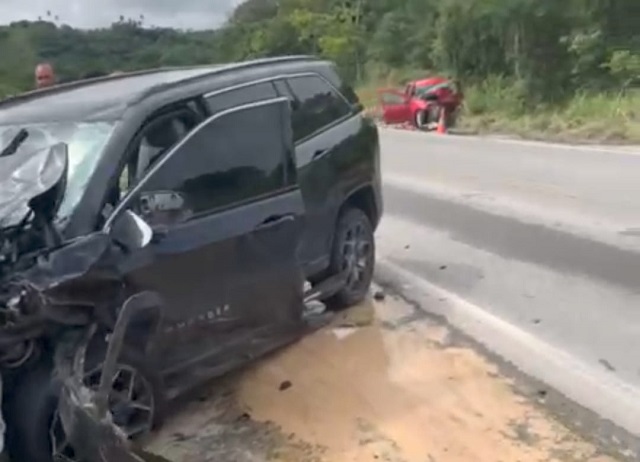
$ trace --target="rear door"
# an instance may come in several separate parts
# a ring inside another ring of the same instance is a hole
[[[379,100],[382,110],[383,121],[387,124],[401,124],[411,121],[411,111],[409,101],[407,95],[400,91],[392,89],[383,89],[378,91]]]
[[[203,378],[218,372],[242,357],[258,338],[274,339],[274,333],[290,330],[299,320],[302,307],[302,277],[296,254],[304,206],[296,181],[290,125],[290,111],[287,99],[279,98],[233,108],[210,117],[160,160],[132,191],[128,203],[132,206],[142,206],[144,218],[154,225],[154,242],[146,251],[152,252],[130,271],[130,279],[138,288],[157,290],[167,301],[163,353],[169,385],[185,380]],[[246,127],[252,127],[252,136],[247,136]],[[167,210],[173,206],[181,210]],[[157,208],[148,204],[161,204]]]
[[[300,183],[306,207],[306,227],[302,242],[301,256],[308,276],[314,276],[328,266],[336,214],[344,198],[344,182],[348,180],[343,166],[349,162],[358,152],[356,135],[360,127],[360,120],[356,118],[351,106],[341,94],[323,78],[316,74],[296,75],[277,82],[276,86],[281,94],[288,95],[292,101],[292,125],[296,150],[296,158]]]

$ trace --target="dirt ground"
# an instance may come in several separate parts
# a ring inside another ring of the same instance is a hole
[[[420,311],[397,299],[388,297],[383,301],[363,304],[337,316],[332,324],[284,350],[215,385],[172,417],[150,444],[149,449],[173,461],[259,462],[356,462],[373,461],[396,462],[608,462],[614,460],[557,422],[540,407],[515,392],[511,382],[499,374],[497,367],[469,348],[456,345],[448,328],[430,319]]]

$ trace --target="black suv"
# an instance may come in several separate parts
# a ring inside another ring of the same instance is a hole
[[[3,412],[7,421],[7,447],[16,460],[44,462],[59,452],[73,459],[73,449],[66,446],[57,411],[59,389],[54,358],[60,344],[73,344],[73,334],[93,329],[84,372],[89,387],[100,372],[109,335],[127,298],[145,291],[159,295],[163,307],[132,318],[114,381],[113,420],[132,437],[149,430],[160,418],[164,402],[193,386],[298,337],[303,316],[303,281],[308,279],[329,305],[338,308],[363,300],[370,285],[375,262],[374,231],[382,214],[378,133],[374,124],[364,117],[355,93],[340,80],[332,63],[301,55],[216,66],[162,69],[98,78],[31,92],[0,103],[0,350],[0,365],[5,385]]]

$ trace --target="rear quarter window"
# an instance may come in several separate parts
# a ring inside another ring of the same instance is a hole
[[[339,89],[342,95],[348,100],[350,104],[357,104],[360,102],[358,97],[352,86],[346,81],[341,77],[335,65],[329,65],[331,66],[324,67],[321,71],[322,75],[329,80],[334,87]]]
[[[348,102],[328,84],[325,80],[318,76],[288,77],[287,82],[296,101],[293,110],[292,126],[295,140],[300,140],[350,115],[351,108]]]

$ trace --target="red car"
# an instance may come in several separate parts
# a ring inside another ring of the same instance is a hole
[[[378,91],[382,112],[383,121],[388,125],[410,123],[418,129],[428,129],[430,125],[438,121],[441,108],[446,109],[446,124],[448,128],[454,124],[464,97],[458,83],[441,77],[433,77],[427,79],[419,80],[408,83],[403,91],[394,89],[382,89]]]

